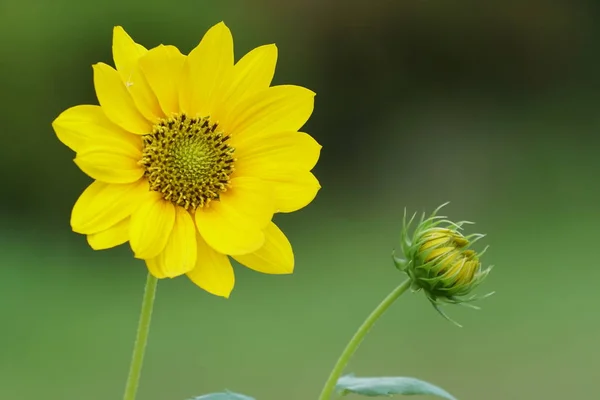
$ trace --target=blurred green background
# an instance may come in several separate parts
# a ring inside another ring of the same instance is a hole
[[[376,326],[347,369],[359,375],[411,375],[439,384],[461,399],[594,399],[600,370],[598,343],[600,332],[597,255],[600,149],[599,3],[578,1],[340,1],[306,0],[205,1],[199,0],[144,1],[0,0],[0,116],[2,121],[0,155],[0,267],[0,399],[119,400],[124,386],[146,271],[142,262],[133,259],[127,246],[101,252],[91,251],[83,236],[70,232],[70,208],[90,180],[72,164],[73,153],[56,139],[49,123],[63,110],[79,103],[95,104],[91,63],[110,62],[112,26],[122,24],[135,40],[149,47],[166,42],[189,52],[211,25],[223,19],[233,31],[237,58],[258,45],[277,42],[280,56],[275,82],[303,85],[317,91],[315,113],[305,129],[325,146],[316,173],[324,186],[315,202],[301,212],[276,217],[296,249],[296,274],[270,277],[237,267],[237,286],[229,301],[208,295],[183,278],[161,281],[140,392],[140,400],[179,400],[226,388],[266,400],[315,400],[329,371],[348,339],[370,310],[402,279],[391,263],[390,252],[397,244],[403,208],[428,212],[444,201],[452,201],[445,211],[452,219],[473,219],[491,247],[483,261],[497,266],[479,292],[498,291],[482,303],[482,312],[452,306],[446,311],[466,327],[458,329],[438,316],[421,294],[406,294]]]

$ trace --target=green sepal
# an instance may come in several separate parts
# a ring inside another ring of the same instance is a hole
[[[405,271],[408,266],[409,261],[403,258],[396,256],[396,254],[395,249],[392,253],[392,258],[395,265],[397,269],[401,271]]]

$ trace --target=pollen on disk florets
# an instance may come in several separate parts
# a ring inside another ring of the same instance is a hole
[[[150,189],[161,193],[164,199],[191,211],[207,205],[213,200],[219,199],[220,194],[228,189],[235,162],[234,153],[235,149],[228,144],[229,136],[218,129],[218,124],[211,122],[208,117],[196,118],[189,117],[184,114],[179,114],[168,118],[162,119],[153,126],[152,133],[143,136],[143,147],[141,163],[145,169],[145,175],[149,182]]]

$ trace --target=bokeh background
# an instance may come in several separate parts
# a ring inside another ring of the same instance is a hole
[[[568,0],[490,1],[355,0],[155,1],[1,0],[0,5],[0,191],[0,399],[119,400],[124,386],[146,271],[126,247],[95,253],[69,226],[70,207],[90,180],[72,163],[73,153],[56,139],[49,123],[64,109],[82,103],[95,104],[91,64],[102,61],[111,63],[111,27],[121,24],[139,42],[149,47],[164,43],[191,51],[209,26],[224,19],[234,34],[237,58],[258,45],[277,42],[280,56],[275,82],[301,84],[317,92],[315,113],[305,128],[325,146],[316,173],[324,186],[314,203],[298,213],[276,217],[296,249],[296,273],[290,276],[265,276],[237,267],[237,286],[230,300],[209,296],[184,278],[160,282],[139,400],[178,400],[227,388],[265,400],[316,399],[327,374],[350,336],[372,308],[403,278],[391,264],[390,253],[397,244],[403,209],[426,212],[449,200],[445,213],[455,219],[477,220],[476,231],[488,233],[486,262],[497,266],[479,292],[498,291],[482,303],[482,312],[456,307],[446,310],[465,326],[460,330],[438,316],[421,294],[407,294],[381,319],[347,369],[359,375],[409,375],[435,382],[462,399],[595,399],[600,370],[598,269],[600,81],[599,77],[600,3]]]

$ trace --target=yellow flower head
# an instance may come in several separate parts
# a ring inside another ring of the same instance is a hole
[[[232,32],[221,22],[209,30],[195,49],[185,56],[174,46],[162,45],[148,50],[133,41],[121,27],[114,27],[113,54],[116,69],[101,62],[93,66],[95,89],[100,105],[79,105],[66,110],[52,123],[58,138],[76,153],[75,163],[95,181],[82,194],[73,207],[71,223],[73,231],[87,235],[90,246],[96,250],[110,248],[129,241],[135,257],[144,260],[150,272],[159,278],[187,275],[195,284],[213,294],[228,297],[234,285],[234,274],[228,256],[256,271],[272,274],[287,274],[293,272],[294,260],[291,244],[271,219],[276,212],[292,212],[307,206],[321,187],[311,171],[318,160],[321,147],[309,134],[298,132],[313,112],[315,93],[305,88],[291,85],[271,86],[277,58],[277,46],[267,45],[255,48],[234,64]]]

